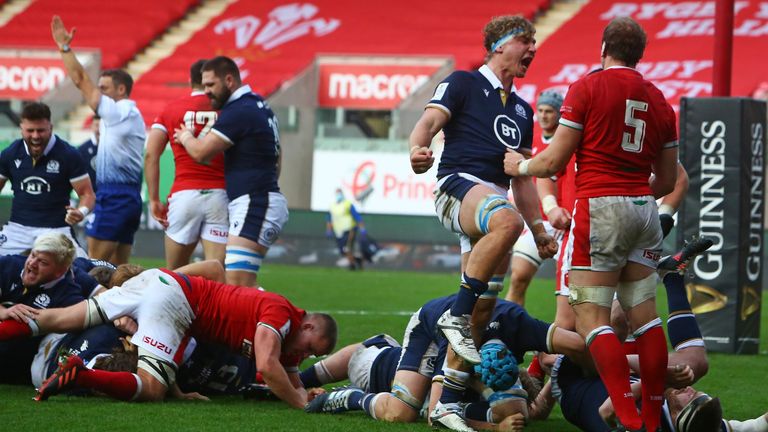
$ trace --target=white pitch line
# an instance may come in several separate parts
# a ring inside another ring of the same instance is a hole
[[[316,311],[314,312],[326,313],[330,315],[369,315],[392,316],[408,316],[412,315],[416,311],[378,311],[356,310],[330,310],[326,311]]]

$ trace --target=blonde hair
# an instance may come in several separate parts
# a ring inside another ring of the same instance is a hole
[[[63,234],[55,232],[51,232],[42,234],[36,238],[33,244],[32,251],[44,252],[52,254],[57,264],[69,266],[71,265],[76,255],[76,249],[72,240]]]
[[[525,18],[519,15],[506,15],[492,18],[490,22],[485,27],[483,31],[484,37],[484,46],[487,52],[486,56],[487,60],[493,53],[493,47],[496,42],[510,33],[514,33],[515,38],[533,39],[536,31],[535,28],[531,22]]]

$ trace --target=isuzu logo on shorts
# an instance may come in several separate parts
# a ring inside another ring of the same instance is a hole
[[[494,121],[494,131],[496,136],[503,145],[511,149],[516,149],[520,146],[521,140],[521,132],[516,122],[506,115],[497,115]]]

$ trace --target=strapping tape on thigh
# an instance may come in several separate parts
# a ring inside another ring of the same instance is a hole
[[[392,387],[391,393],[396,399],[400,400],[410,407],[417,411],[421,409],[422,402],[413,396],[408,387],[404,384],[398,381],[394,381]]]
[[[650,299],[655,298],[657,287],[657,276],[655,272],[642,280],[631,282],[621,282],[618,284],[617,295],[618,300],[624,310],[628,310]]]
[[[583,303],[592,303],[604,307],[610,308],[612,304],[613,298],[616,291],[615,287],[605,286],[578,286],[571,283],[569,287],[569,303],[572,305],[577,305]]]
[[[252,273],[258,273],[261,264],[264,257],[260,254],[248,248],[235,246],[226,247],[225,267],[227,271],[242,271]]]
[[[144,370],[155,378],[164,385],[169,388],[175,383],[176,375],[176,366],[172,363],[147,354],[143,348],[139,347],[139,352],[137,368]]]
[[[507,198],[507,197],[500,195],[488,195],[478,206],[476,213],[476,223],[477,227],[483,234],[487,234],[489,231],[489,225],[492,215],[496,212],[503,209],[512,209],[514,208]]]

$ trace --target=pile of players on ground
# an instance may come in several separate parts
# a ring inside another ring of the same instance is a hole
[[[1,256],[4,284],[17,277],[16,286],[42,281],[40,292],[18,293],[44,303],[50,294],[82,299],[67,308],[35,309],[15,306],[0,324],[4,364],[17,366],[3,369],[5,382],[31,377],[40,401],[57,394],[99,394],[126,400],[162,400],[168,391],[175,397],[197,399],[216,394],[242,394],[247,397],[277,397],[310,413],[333,413],[360,410],[381,421],[414,422],[432,411],[445,391],[443,366],[448,345],[436,323],[454,301],[454,295],[429,301],[411,316],[401,343],[385,333],[345,347],[299,373],[298,364],[308,356],[328,354],[334,347],[337,331],[334,322],[319,314],[305,313],[280,296],[265,291],[223,285],[224,268],[216,260],[192,264],[172,272],[127,264],[119,266],[75,257],[71,241],[58,233],[39,236],[29,256]],[[529,421],[546,419],[557,401],[567,421],[586,431],[610,430],[614,416],[608,393],[594,370],[582,339],[576,333],[533,318],[519,304],[498,299],[489,324],[480,335],[480,361],[460,398],[466,429],[521,430]],[[746,422],[723,421],[719,400],[689,387],[707,372],[707,358],[701,335],[685,295],[683,273],[688,261],[711,245],[710,240],[698,239],[661,263],[659,272],[669,295],[669,335],[675,351],[670,353],[663,426],[671,431],[765,430],[765,416]],[[616,306],[612,321],[617,333],[626,333],[626,319]],[[630,338],[624,345],[637,381],[639,368]],[[518,368],[526,352],[538,352],[529,370]],[[327,392],[319,387],[349,379],[350,385]],[[256,335],[238,340],[244,327]],[[166,362],[158,355],[141,355],[152,350],[165,353]],[[255,317],[250,325],[236,321],[245,316]],[[59,278],[49,270],[62,268],[67,272]],[[172,310],[173,303],[187,305],[188,310]],[[46,294],[45,285],[58,287]],[[49,333],[70,329],[70,333]]]

